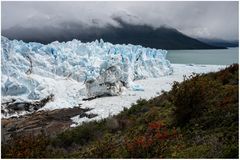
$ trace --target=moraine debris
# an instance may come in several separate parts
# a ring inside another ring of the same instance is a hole
[[[31,113],[38,110],[46,105],[49,101],[53,101],[55,95],[51,94],[50,95],[43,99],[30,102],[20,102],[15,99],[10,100],[12,101],[6,102],[1,104],[1,113],[7,115],[11,115],[17,113],[23,112],[27,112]]]
[[[67,129],[71,129],[71,124],[72,126],[73,122],[71,118],[78,115],[83,118],[86,117],[90,119],[95,117],[98,115],[91,113],[86,113],[86,112],[91,110],[91,108],[87,108],[73,107],[75,108],[70,108],[58,109],[50,111],[43,111],[34,112],[30,114],[21,116],[14,118],[13,117],[9,118],[4,118],[0,121],[2,121],[1,125],[2,129],[2,143],[7,143],[7,139],[8,140],[14,135],[25,135],[32,134],[36,135],[41,134],[43,130],[45,134],[49,136],[54,136],[66,130]]]

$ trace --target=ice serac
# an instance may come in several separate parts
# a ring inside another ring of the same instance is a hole
[[[1,68],[2,74],[1,85],[2,97],[21,97],[22,99],[37,100],[45,97],[51,94],[55,95],[55,99],[59,99],[58,98],[55,92],[64,90],[65,89],[60,90],[61,86],[57,86],[59,81],[70,82],[75,84],[77,83],[85,85],[85,91],[82,90],[78,92],[80,96],[95,97],[107,95],[120,95],[124,89],[130,89],[138,91],[144,91],[143,87],[135,83],[138,80],[148,78],[158,77],[168,75],[172,73],[172,68],[169,62],[166,58],[167,51],[147,48],[137,45],[127,44],[129,45],[114,45],[103,40],[86,43],[76,40],[61,43],[56,41],[46,45],[34,42],[26,43],[22,41],[10,40],[5,37],[1,37],[2,50],[1,59],[2,63]],[[60,98],[66,98],[66,102],[73,101],[74,97],[71,92]]]

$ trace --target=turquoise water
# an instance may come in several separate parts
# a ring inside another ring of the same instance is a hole
[[[171,63],[188,64],[209,64],[222,65],[226,65],[239,62],[239,48],[227,48],[229,49],[225,49],[207,50],[168,50],[167,59],[170,60]]]

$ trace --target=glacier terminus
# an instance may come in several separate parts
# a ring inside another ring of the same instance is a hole
[[[170,63],[166,58],[167,51],[165,50],[146,48],[139,45],[112,44],[101,40],[87,43],[83,43],[78,40],[74,40],[66,42],[61,42],[56,41],[46,45],[34,42],[26,43],[22,41],[12,40],[2,36],[1,38],[2,48],[1,63],[2,61],[1,72],[1,85],[2,101],[5,102],[14,99],[14,102],[27,102],[40,100],[45,98],[50,95],[55,96],[50,105],[55,106],[68,107],[76,105],[83,99],[88,99],[106,96],[118,96],[122,94],[127,90],[136,91],[144,91],[144,87],[136,82],[139,80],[160,77],[173,74],[173,69]]]

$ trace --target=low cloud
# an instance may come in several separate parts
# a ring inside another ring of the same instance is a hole
[[[28,28],[34,31],[33,29],[45,31],[43,30],[54,28],[55,32],[63,33],[62,31],[71,29],[73,24],[79,24],[79,31],[91,26],[104,27],[111,25],[117,27],[121,27],[114,17],[119,17],[126,22],[131,24],[148,25],[154,28],[159,27],[163,25],[178,29],[180,31],[190,36],[205,38],[215,38],[227,40],[238,40],[238,2],[228,2],[216,1],[208,2],[204,1],[200,2],[163,2],[159,1],[151,2],[90,2],[59,2],[55,1],[49,2],[13,2],[2,2],[2,31],[4,35],[5,30],[11,30],[13,35],[17,33],[18,28]],[[27,37],[32,35],[26,33]]]

